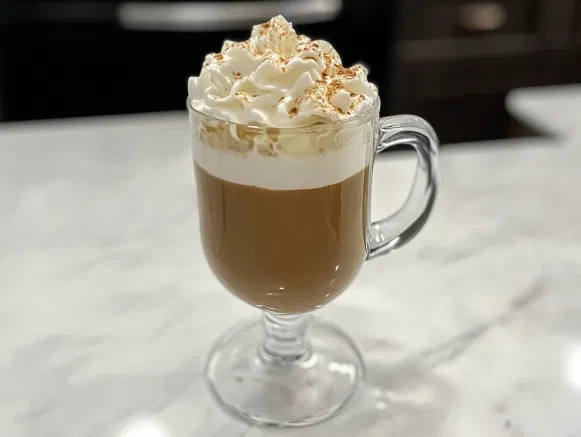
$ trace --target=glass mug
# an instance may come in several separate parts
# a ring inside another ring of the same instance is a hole
[[[202,114],[188,104],[197,191],[201,239],[206,259],[212,271],[225,288],[246,302],[263,310],[263,320],[236,326],[214,344],[207,360],[205,372],[211,391],[224,408],[253,424],[283,427],[313,424],[331,417],[352,398],[364,376],[364,363],[354,343],[337,327],[312,317],[311,313],[339,295],[351,284],[364,262],[403,246],[421,230],[430,215],[436,195],[438,140],[432,127],[423,119],[408,115],[379,118],[379,100],[370,111],[342,122],[287,128],[239,125]],[[400,144],[410,146],[417,152],[418,163],[412,188],[403,206],[392,216],[376,222],[370,221],[370,192],[375,154]]]

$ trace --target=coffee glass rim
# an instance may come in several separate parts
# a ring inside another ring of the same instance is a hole
[[[192,99],[188,96],[187,103],[188,109],[200,116],[208,118],[218,122],[240,127],[245,129],[258,130],[263,131],[272,129],[277,131],[286,133],[301,132],[316,132],[328,130],[335,128],[341,127],[359,122],[367,122],[372,116],[378,112],[380,105],[380,98],[376,97],[371,107],[362,113],[354,115],[348,119],[340,120],[328,123],[315,123],[308,125],[278,127],[258,124],[248,124],[236,122],[210,115],[195,108],[192,103]]]

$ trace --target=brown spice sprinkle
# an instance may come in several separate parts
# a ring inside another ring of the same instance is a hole
[[[247,103],[249,102],[249,100],[246,94],[241,92],[237,92],[236,94],[235,92],[235,96]]]
[[[314,102],[323,108],[328,108],[329,110],[336,111],[343,115],[347,115],[358,108],[356,107],[365,101],[365,96],[353,92],[345,87],[345,81],[351,79],[356,78],[361,67],[359,65],[349,68],[345,68],[339,63],[335,62],[332,55],[325,54],[326,61],[330,61],[331,67],[324,71],[320,80],[316,81],[313,87],[305,91],[304,95],[296,99],[293,107],[289,112],[290,117],[296,116],[301,105],[306,101]],[[330,102],[334,95],[338,92],[343,90],[348,92],[351,99],[348,110],[346,111],[340,108],[333,106]]]

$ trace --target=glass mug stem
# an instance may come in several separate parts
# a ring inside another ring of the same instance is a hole
[[[275,364],[290,363],[310,358],[311,353],[311,348],[308,338],[308,329],[311,318],[311,314],[300,314],[294,315],[276,314],[271,312],[265,311],[263,315],[263,326],[265,334],[265,339],[259,351],[259,356],[263,361]]]

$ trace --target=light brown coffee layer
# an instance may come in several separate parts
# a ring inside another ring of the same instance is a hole
[[[195,166],[202,242],[206,257],[212,270],[226,288],[250,304],[281,313],[300,313],[318,308],[338,295],[352,282],[366,257],[368,211],[369,167],[340,183],[315,189],[295,190],[270,190],[228,182],[211,175],[197,165]]]

